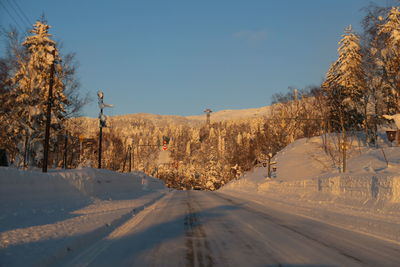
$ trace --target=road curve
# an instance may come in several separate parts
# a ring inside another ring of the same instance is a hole
[[[113,233],[89,247],[68,261],[64,266],[234,266],[400,266],[400,246],[379,239],[346,230],[306,218],[256,204],[216,192],[200,191],[173,191],[161,200],[129,220]]]

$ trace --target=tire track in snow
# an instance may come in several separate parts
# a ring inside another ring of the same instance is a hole
[[[321,245],[327,248],[337,252],[339,254],[352,260],[358,264],[365,266],[373,266],[368,263],[357,257],[351,255],[339,248],[305,233],[293,226],[290,226],[267,214],[256,210],[247,206],[246,207],[235,201],[229,198],[221,196],[220,194],[215,194],[215,196],[224,200],[234,205],[240,206],[240,208],[245,210],[251,213],[256,214],[266,220],[278,226],[286,229],[303,237]],[[261,234],[252,227],[249,228],[255,231]]]
[[[207,228],[207,231],[215,232],[210,236],[217,236],[218,232],[222,232],[229,233],[231,240],[229,245],[227,247],[226,241],[217,239],[211,240],[213,247],[213,252],[216,252],[218,259],[218,266],[237,266],[237,262],[233,261],[225,255],[226,251],[233,242],[238,246],[239,246],[238,251],[242,252],[247,252],[248,255],[252,255],[256,257],[263,258],[268,260],[268,266],[283,266],[275,256],[273,252],[259,245],[260,240],[255,240],[249,237],[247,233],[240,227],[234,227],[228,221],[224,220],[219,220],[218,223],[211,228]],[[223,202],[227,201],[233,206],[238,207],[242,205],[234,202],[229,199],[223,199],[222,198]],[[207,198],[215,203],[214,193],[212,196],[207,193]],[[194,201],[200,208],[200,210],[204,210],[207,207],[203,207],[200,205],[201,201]],[[257,233],[255,235],[259,237],[263,235],[253,228],[252,227],[251,231]],[[249,228],[247,223],[242,226]],[[265,245],[267,241],[263,240],[262,243]],[[240,220],[235,220],[235,222],[240,222]],[[249,265],[249,262],[245,263]]]
[[[164,202],[169,200],[173,194],[166,194],[157,199],[149,206],[143,208],[143,210],[138,213],[134,214],[124,223],[120,226],[116,228],[109,234],[106,237],[99,240],[87,249],[85,250],[63,266],[67,267],[72,266],[76,266],[85,267],[91,264],[95,259],[99,255],[109,247],[114,241],[123,236],[133,229],[137,225],[149,214],[156,209]]]
[[[194,209],[191,203],[189,193],[187,193],[187,199],[186,203],[188,212],[184,218],[184,222],[186,241],[185,245],[187,250],[186,255],[187,264],[186,265],[187,267],[196,266],[203,267],[205,266],[210,267],[214,265],[211,250],[203,227],[200,221],[199,215]]]

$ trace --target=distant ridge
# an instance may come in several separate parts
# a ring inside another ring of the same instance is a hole
[[[189,116],[167,115],[162,115],[146,113],[137,113],[133,114],[107,116],[107,122],[109,127],[114,128],[125,128],[133,126],[139,122],[149,122],[157,127],[164,127],[174,125],[176,126],[185,125],[192,127],[200,127],[205,124],[206,118],[205,114]],[[243,109],[237,110],[224,110],[213,112],[211,115],[211,122],[232,121],[243,121],[247,120],[260,119],[270,115],[270,105],[258,108]],[[81,128],[86,128],[86,132],[91,135],[93,135],[97,132],[98,124],[98,118],[83,117],[73,118],[73,121],[79,123]]]
[[[232,110],[223,110],[211,113],[211,117],[212,121],[236,120],[240,120],[249,118],[249,119],[253,118],[269,116],[270,112],[270,106],[263,106],[265,107],[255,108],[246,109]],[[190,120],[205,120],[205,115],[196,115],[194,116],[186,116],[185,118],[189,119]]]

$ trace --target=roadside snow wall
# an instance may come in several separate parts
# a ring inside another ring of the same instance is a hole
[[[69,170],[52,170],[48,173],[43,173],[39,171],[28,171],[7,167],[0,167],[0,229],[4,230],[48,223],[50,217],[56,221],[68,218],[70,212],[82,208],[96,200],[126,200],[134,199],[159,190],[164,190],[164,185],[162,181],[154,178],[149,177],[140,172],[130,173],[119,173],[106,170],[93,169],[89,168]]]
[[[24,199],[30,200],[35,199],[44,199],[48,200],[55,199],[89,199],[93,198],[106,199],[121,199],[130,198],[144,193],[149,190],[157,190],[165,188],[162,181],[148,176],[142,173],[119,173],[111,171],[88,168],[68,170],[55,170],[48,173],[42,173],[38,171],[29,171],[19,170],[14,168],[2,167],[0,170],[0,201],[16,200],[20,201]]]
[[[82,193],[87,196],[103,199],[118,199],[129,198],[137,195],[149,190],[157,190],[165,188],[164,184],[161,180],[150,177],[141,172],[123,173],[119,173],[107,170],[102,170],[90,168],[83,169],[78,169],[61,172],[56,173],[62,177]]]
[[[346,198],[367,200],[369,199],[379,201],[388,201],[396,203],[400,203],[400,177],[386,176],[375,176],[361,175],[355,176],[351,175],[342,175],[326,178],[315,178],[306,180],[290,181],[268,181],[259,185],[258,190],[261,191],[268,191],[279,192],[283,194],[288,193],[293,193],[304,194],[317,192],[328,193]]]
[[[81,192],[62,177],[54,173],[43,174],[43,173],[36,171],[26,171],[13,168],[0,168],[0,197],[1,205],[8,202],[12,203],[19,202],[27,204],[40,200],[58,199],[67,200],[65,199],[77,200],[88,199]]]

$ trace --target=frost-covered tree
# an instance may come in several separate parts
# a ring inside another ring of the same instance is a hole
[[[387,107],[387,113],[398,113],[400,110],[399,103],[400,105],[400,9],[394,6],[389,12],[385,19],[381,18],[384,22],[379,25],[379,30],[376,36],[383,41],[385,46],[380,51],[379,64],[382,68],[383,72],[383,77],[385,78],[384,89]]]
[[[13,85],[11,81],[13,76],[18,68],[18,62],[22,62],[26,60],[26,50],[20,45],[22,40],[16,29],[12,28],[7,32],[0,33],[5,37],[5,54],[0,59],[0,137],[0,147],[5,148],[9,154],[9,158],[13,160],[18,151],[15,145],[18,142],[16,129],[18,128],[18,120],[13,116],[14,106],[12,93]]]
[[[48,32],[49,27],[44,21],[39,21],[33,27],[32,34],[26,38],[21,38],[18,32],[12,28],[7,31],[3,29],[1,33],[5,38],[5,54],[0,56],[0,124],[1,130],[0,146],[8,151],[11,161],[19,165],[28,165],[27,161],[40,163],[41,157],[40,151],[42,146],[41,144],[43,123],[43,109],[46,105],[46,98],[48,90],[49,67],[52,63],[52,48],[56,46],[55,52],[56,56],[54,94],[53,93],[52,128],[50,154],[50,161],[61,153],[61,148],[56,143],[61,134],[66,135],[64,118],[78,115],[81,109],[88,101],[88,97],[82,97],[79,92],[79,83],[76,77],[77,64],[73,52],[62,56],[58,52],[60,45],[55,43]],[[62,57],[62,61],[57,60]]]
[[[361,46],[359,37],[354,33],[353,33],[351,25],[345,29],[345,33],[342,37],[338,50],[339,57],[337,61],[336,70],[337,73],[336,82],[344,90],[344,94],[351,99],[347,99],[352,102],[356,102],[355,105],[361,100],[363,94],[363,90],[365,90],[365,76],[362,63],[363,58]],[[354,104],[349,102],[349,106]]]
[[[56,46],[56,42],[50,38],[52,36],[48,32],[50,26],[42,21],[37,21],[31,31],[32,35],[28,36],[23,43],[27,53],[26,60],[22,60],[18,62],[18,68],[14,76],[11,80],[13,87],[11,95],[13,106],[13,115],[19,126],[14,130],[23,142],[18,144],[20,153],[24,155],[25,163],[28,157],[30,164],[34,163],[38,164],[42,158],[41,152],[45,121],[45,112],[47,103],[51,68],[53,63],[55,64],[55,71],[53,87],[52,110],[52,127],[60,127],[65,116],[66,106],[69,102],[64,93],[64,85],[61,78],[63,72],[62,67],[59,63],[60,57]]]
[[[330,109],[330,119],[333,128],[342,130],[360,127],[363,122],[362,106],[364,105],[363,100],[363,96],[366,87],[364,70],[363,69],[363,57],[358,35],[352,32],[351,25],[346,30],[339,44],[338,52],[339,56],[336,62],[331,65],[326,75],[326,78],[322,86],[325,91]]]
[[[363,56],[359,38],[352,30],[352,26],[346,28],[345,33],[339,43],[338,52],[339,56],[336,62],[331,65],[326,75],[326,79],[322,85],[326,95],[330,113],[329,119],[333,129],[341,132],[340,148],[342,152],[343,171],[346,171],[346,155],[347,131],[361,128],[362,124],[366,128],[366,115],[364,111],[367,104],[367,98],[362,97],[366,94],[366,86],[365,75],[363,67]]]
[[[385,41],[378,35],[381,25],[384,23],[383,18],[391,10],[385,7],[380,7],[375,5],[371,5],[366,10],[366,14],[362,22],[363,28],[363,32],[361,36],[362,45],[364,57],[364,68],[366,84],[366,92],[363,96],[365,100],[364,112],[366,120],[365,123],[365,134],[367,143],[373,144],[376,143],[378,126],[381,123],[382,119],[380,119],[382,114],[388,114],[388,92],[390,91],[385,78],[383,64],[381,57],[381,52],[385,47]]]

